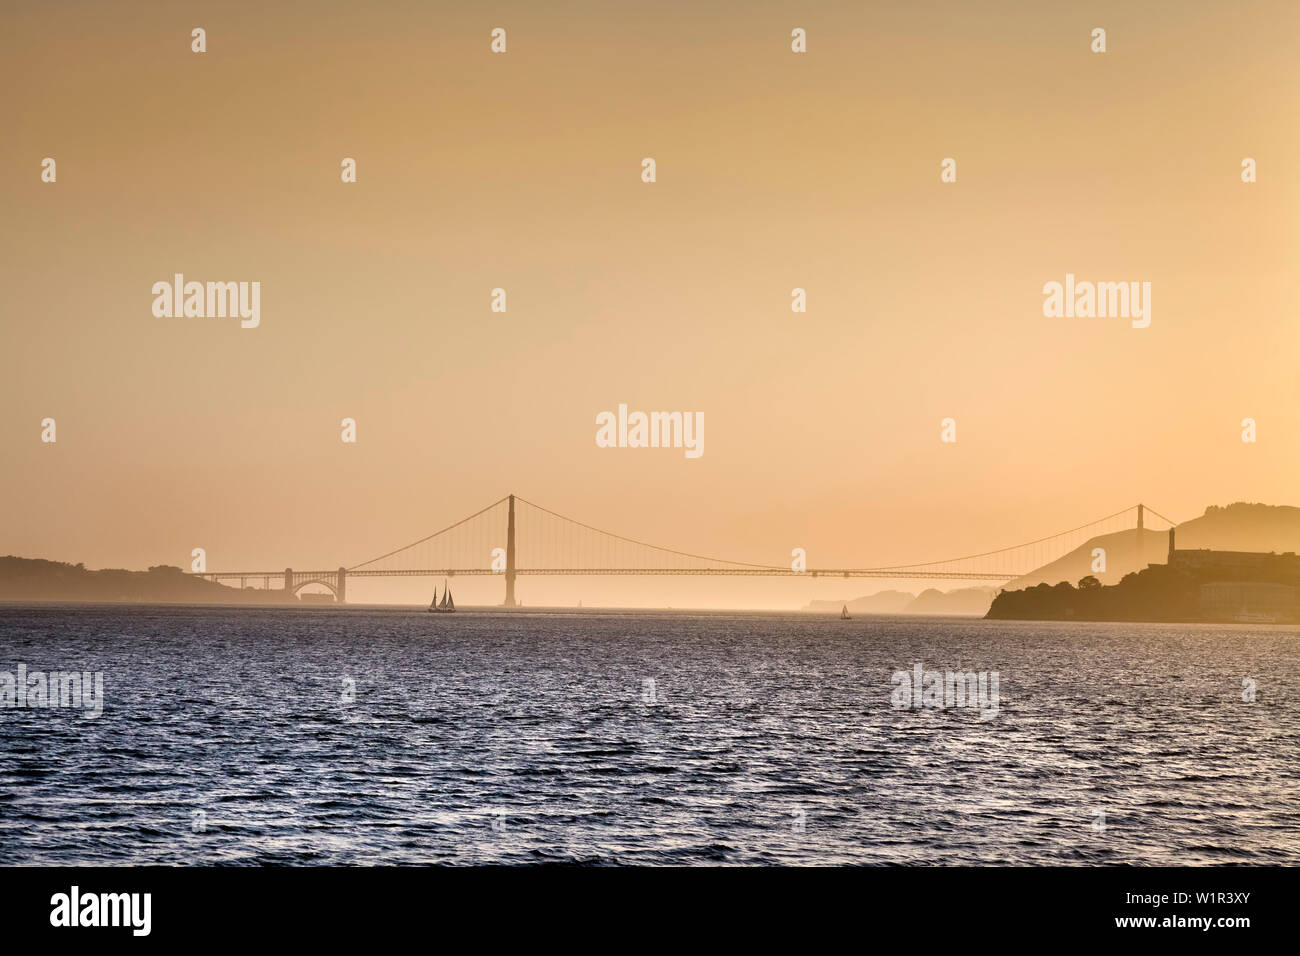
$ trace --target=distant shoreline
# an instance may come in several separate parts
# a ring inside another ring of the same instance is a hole
[[[899,621],[944,623],[963,622],[993,626],[1004,624],[1190,625],[1239,630],[1250,628],[1295,628],[1295,623],[1218,621],[1199,619],[1175,620],[1109,620],[1062,617],[1006,618],[976,617],[968,615],[934,615],[891,613],[864,614],[842,623],[837,615],[793,609],[776,609],[534,606],[522,608],[506,608],[500,605],[462,606],[460,620],[488,617],[516,617],[560,615],[589,616],[685,617],[711,615],[754,618],[821,619],[833,631],[861,634],[865,641],[871,638],[871,621]],[[302,604],[280,603],[250,604],[165,602],[0,600],[0,619],[8,613],[27,611],[89,610],[124,611],[129,609],[215,611],[302,611],[308,613],[340,612],[349,614],[382,613],[421,615],[426,610],[422,604]],[[458,618],[438,616],[441,621],[454,621]]]
[[[152,608],[261,609],[323,611],[333,610],[346,611],[383,610],[425,612],[427,608],[423,603],[401,604],[369,603],[311,603],[277,602],[251,603],[162,601],[71,600],[0,599],[0,609],[26,607],[32,608],[87,607],[121,608],[130,607]],[[777,615],[804,618],[818,618],[839,621],[839,614],[796,608],[756,608],[621,606],[588,605],[584,606],[536,605],[508,608],[498,604],[477,605],[460,604],[457,613],[479,614],[526,615],[530,613],[565,613],[588,614],[626,613],[686,615],[701,614]],[[874,612],[860,615],[854,620],[869,620],[873,618],[981,620],[975,615],[933,615]]]
[[[539,605],[523,608],[461,604],[462,612],[516,614],[521,612],[690,614],[694,613],[773,614],[836,618],[847,603],[853,620],[887,617],[1045,622],[1294,624],[1298,618],[1296,596],[1300,591],[1300,560],[1293,554],[1199,550],[1170,551],[1170,564],[1152,564],[1108,587],[1089,574],[1073,586],[1065,581],[996,593],[984,614],[979,607],[992,589],[968,588],[945,593],[932,589],[916,596],[902,592],[887,592],[848,602],[817,600],[798,608],[574,607]],[[62,607],[116,606],[165,607],[347,608],[419,612],[424,604],[340,604],[330,595],[297,595],[280,589],[232,587],[185,572],[174,566],[154,566],[145,571],[95,570],[62,562],[6,556],[0,558],[0,607],[33,606]]]

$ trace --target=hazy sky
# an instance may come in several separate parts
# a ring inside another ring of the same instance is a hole
[[[109,566],[188,565],[191,548],[206,547],[212,569],[350,566],[454,521],[512,491],[603,528],[690,551],[779,565],[800,545],[817,565],[869,565],[941,558],[1035,538],[1144,501],[1178,520],[1237,499],[1300,505],[1300,329],[1295,311],[1300,10],[1295,3],[1179,3],[1163,3],[209,3],[8,3],[0,17],[2,255],[0,552]],[[520,583],[524,601],[637,594],[678,606],[754,600],[768,605],[871,592],[877,584],[696,581]],[[596,448],[594,416],[618,406],[705,413],[706,453]],[[262,322],[153,316],[151,286],[179,272],[196,281],[260,281]],[[1069,273],[1082,280],[1151,282],[1152,321],[1043,317],[1043,285]],[[355,601],[424,592],[408,583],[349,593]],[[492,55],[489,32],[505,27],[509,52]],[[341,158],[357,159],[358,182],[340,182]],[[341,418],[357,419],[358,443],[340,441]],[[508,312],[489,311],[492,288],[507,289]],[[808,312],[791,313],[792,288],[807,288]],[[790,52],[792,28],[807,30],[808,53]],[[1242,158],[1258,161],[1258,183],[1241,183]],[[41,443],[42,418],[57,419],[57,444]],[[1107,29],[1107,53],[1090,52],[1092,28]],[[940,443],[942,418],[956,419],[958,442]],[[207,53],[191,53],[192,28],[207,29]],[[944,157],[957,160],[957,183],[939,182]],[[656,159],[658,182],[641,182],[641,158]],[[1240,441],[1244,417],[1257,419],[1258,442]],[[42,158],[57,160],[57,183],[41,182]]]

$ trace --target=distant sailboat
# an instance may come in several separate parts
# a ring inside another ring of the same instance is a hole
[[[841,620],[847,620],[852,619],[847,609],[847,605],[843,605],[840,617]]]
[[[455,606],[450,594],[450,590],[445,581],[445,590],[441,602],[438,601],[437,592],[435,584],[435,593],[428,611],[435,613],[450,613],[456,610]]]

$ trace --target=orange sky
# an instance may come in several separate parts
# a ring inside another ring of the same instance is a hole
[[[801,3],[194,4],[21,3],[0,13],[2,279],[0,552],[107,566],[185,565],[201,545],[212,568],[352,565],[450,523],[511,492],[621,534],[738,560],[785,564],[796,545],[818,566],[903,563],[977,551],[1049,534],[1143,500],[1176,519],[1237,499],[1298,504],[1300,409],[1296,313],[1299,10],[1294,3],[1028,3],[866,5]],[[528,583],[522,599],[786,605],[871,592],[887,583],[697,581]],[[633,408],[703,411],[706,453],[596,448],[594,417],[624,401]],[[1152,282],[1153,323],[1042,317],[1042,286],[1070,272],[1082,279]],[[153,316],[151,285],[178,272],[197,280],[262,282],[262,323]],[[352,600],[419,598],[428,583],[350,589]],[[488,52],[493,26],[508,29],[508,54]],[[358,183],[340,183],[342,157],[358,159]],[[808,289],[808,313],[790,312],[791,288]],[[808,30],[808,54],[789,52],[794,26]],[[939,442],[939,421],[957,419],[957,444]],[[939,162],[955,157],[959,181],[940,184]],[[192,27],[208,30],[208,53],[190,52]],[[508,290],[508,313],[488,310],[493,287]],[[341,418],[358,420],[357,444],[340,442]],[[1108,53],[1090,53],[1089,32],[1107,29]],[[657,159],[658,182],[640,182],[642,157]],[[1258,420],[1259,442],[1240,441],[1242,418]],[[1245,156],[1258,160],[1258,183],[1239,181]],[[39,441],[44,417],[57,419],[57,444]],[[57,183],[39,181],[44,156],[57,160]]]

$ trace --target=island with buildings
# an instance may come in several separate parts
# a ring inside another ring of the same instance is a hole
[[[1106,587],[1094,576],[1083,576],[1075,586],[1066,581],[1053,585],[1044,583],[1018,590],[1004,590],[995,597],[986,617],[999,620],[1055,620],[1188,622],[1291,623],[1297,620],[1296,594],[1300,584],[1300,557],[1296,553],[1230,551],[1205,548],[1180,550],[1176,546],[1176,531],[1170,528],[1166,561],[1124,575],[1118,583]]]

